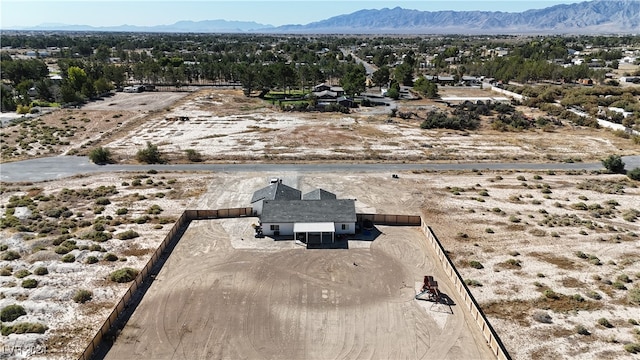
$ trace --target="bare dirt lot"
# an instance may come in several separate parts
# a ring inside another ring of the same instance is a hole
[[[448,359],[492,358],[491,354],[473,322],[467,323],[464,312],[459,307],[414,300],[416,286],[425,274],[433,274],[439,279],[444,279],[418,228],[380,228],[383,234],[366,248],[359,244],[348,250],[307,250],[288,241],[282,241],[277,252],[270,243],[267,250],[260,248],[261,243],[274,240],[247,238],[241,241],[254,243],[254,249],[235,249],[230,238],[238,237],[236,220],[194,221],[108,355],[107,359],[143,358],[164,359],[236,359],[240,358],[303,359],[353,358],[408,359],[425,358]],[[453,295],[452,289],[441,280],[442,292]]]
[[[64,109],[38,119],[26,121],[3,132],[2,162],[56,154],[87,154],[92,148],[103,146],[109,149],[117,162],[128,163],[136,161],[136,153],[149,142],[158,145],[168,162],[189,162],[185,150],[195,150],[205,162],[244,161],[417,161],[542,161],[586,161],[601,160],[602,154],[617,153],[627,155],[640,152],[640,146],[607,130],[576,127],[567,122],[552,128],[513,132],[503,132],[492,129],[488,121],[484,121],[478,131],[429,130],[421,129],[419,118],[405,119],[390,116],[391,112],[377,107],[356,109],[351,114],[283,112],[269,102],[243,96],[240,90],[207,90],[190,93],[121,93],[78,109]],[[398,103],[398,111],[413,112],[423,117],[434,107],[445,108],[444,104],[429,99]],[[488,90],[453,88],[444,91],[441,95],[494,96],[499,95]],[[518,109],[535,118],[541,114],[533,109]],[[565,141],[569,137],[580,141]]]

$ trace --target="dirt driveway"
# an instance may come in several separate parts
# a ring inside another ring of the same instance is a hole
[[[106,358],[110,359],[139,358],[168,359],[237,359],[241,358],[296,359],[358,358],[381,359],[476,359],[493,357],[478,331],[460,307],[415,300],[416,288],[425,274],[434,274],[441,288],[456,303],[461,303],[432,258],[419,228],[409,227],[380,227],[382,234],[373,242],[352,241],[348,250],[306,250],[290,241],[274,242],[270,239],[238,238],[253,219],[195,221],[188,229]]]

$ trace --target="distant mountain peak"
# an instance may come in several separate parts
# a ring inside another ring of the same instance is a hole
[[[376,10],[360,10],[350,14],[337,16],[303,26],[283,26],[273,29],[278,32],[315,33],[410,34],[508,34],[531,33],[640,33],[640,0],[595,0],[571,4],[562,4],[540,9],[534,9],[515,13],[496,11],[422,11],[406,9],[399,7]]]
[[[557,5],[541,9],[534,9],[521,12],[481,11],[422,11],[400,8],[366,9],[303,25],[287,25],[276,27],[255,22],[220,20],[205,20],[201,21],[183,20],[170,25],[142,26],[127,25],[104,27],[95,27],[84,25],[44,24],[34,27],[14,30],[109,31],[128,32],[157,32],[238,33],[275,33],[308,34],[312,33],[331,34],[517,34],[601,34],[640,33],[640,0],[595,0],[578,3]]]

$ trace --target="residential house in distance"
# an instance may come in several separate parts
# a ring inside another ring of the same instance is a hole
[[[331,86],[325,83],[323,83],[315,86],[312,92],[313,96],[318,100],[318,104],[322,106],[326,106],[332,104],[339,104],[348,108],[356,106],[354,100],[347,97],[343,88],[338,86]]]
[[[357,221],[354,199],[337,199],[337,195],[322,189],[317,189],[300,196],[300,191],[276,181],[265,187],[254,192],[252,199],[253,213],[259,216],[262,232],[265,236],[280,237],[290,237],[307,245],[307,247],[334,243],[337,241],[336,236],[355,234]]]

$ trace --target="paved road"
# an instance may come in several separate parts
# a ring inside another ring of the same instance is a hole
[[[153,169],[160,171],[201,171],[224,172],[263,172],[267,173],[290,172],[344,172],[348,171],[363,172],[395,172],[415,170],[469,170],[474,169],[485,170],[599,170],[603,168],[601,163],[365,163],[283,164],[250,163],[236,164],[186,164],[164,165],[122,165],[116,164],[100,166],[91,163],[87,157],[69,156],[51,157],[0,164],[0,181],[7,182],[33,182],[58,179],[80,174],[107,172],[147,171]],[[623,157],[627,169],[632,169],[640,166],[640,155]]]

